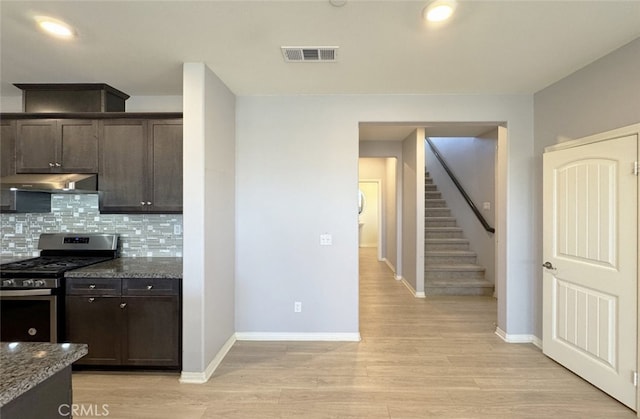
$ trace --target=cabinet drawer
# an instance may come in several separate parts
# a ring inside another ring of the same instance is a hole
[[[122,281],[120,279],[98,278],[67,278],[66,283],[66,295],[96,295],[100,296],[109,295],[113,295],[117,296],[121,294],[121,285]]]
[[[179,295],[180,285],[180,280],[155,278],[145,279],[131,278],[133,279],[123,279],[122,295],[135,295],[139,296],[150,295]]]

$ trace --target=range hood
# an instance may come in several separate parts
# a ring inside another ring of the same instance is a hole
[[[51,213],[51,194],[76,194],[97,193],[97,176],[93,174],[19,174],[0,178],[0,212],[15,213]]]
[[[52,193],[97,193],[97,174],[18,174],[0,178],[0,186],[2,190],[21,191],[30,191]]]

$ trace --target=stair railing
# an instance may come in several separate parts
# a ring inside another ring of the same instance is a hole
[[[429,138],[424,138],[432,150],[435,156],[451,179],[459,191],[486,231],[490,233],[495,233],[495,229],[491,227],[475,205],[458,180],[450,169],[445,161],[433,143]]]

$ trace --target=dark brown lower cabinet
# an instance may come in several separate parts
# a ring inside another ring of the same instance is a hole
[[[144,366],[148,365],[169,367],[180,365],[179,352],[179,328],[177,324],[179,306],[177,298],[172,296],[158,296],[154,297],[123,297],[123,301],[128,305],[123,309],[127,312],[125,329],[127,334],[126,338],[127,344],[123,356],[123,364]]]
[[[66,319],[66,341],[88,344],[88,354],[76,362],[76,365],[158,367],[179,369],[181,365],[181,312],[180,281],[172,279],[112,279],[112,284],[105,287],[105,279],[67,278]]]
[[[93,296],[66,296],[66,340],[75,343],[87,343],[90,351],[86,356],[77,361],[77,365],[121,365],[122,341],[123,314],[119,306],[119,298],[115,297]]]

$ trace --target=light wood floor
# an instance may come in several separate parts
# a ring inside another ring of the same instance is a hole
[[[507,344],[495,335],[496,301],[490,297],[434,297],[416,300],[401,283],[395,280],[386,266],[375,259],[375,249],[361,249],[360,304],[362,342],[237,342],[208,383],[200,385],[178,383],[176,374],[118,374],[74,373],[74,403],[82,405],[108,405],[109,418],[197,419],[206,418],[469,418],[635,418],[633,412],[547,358],[531,344]]]

